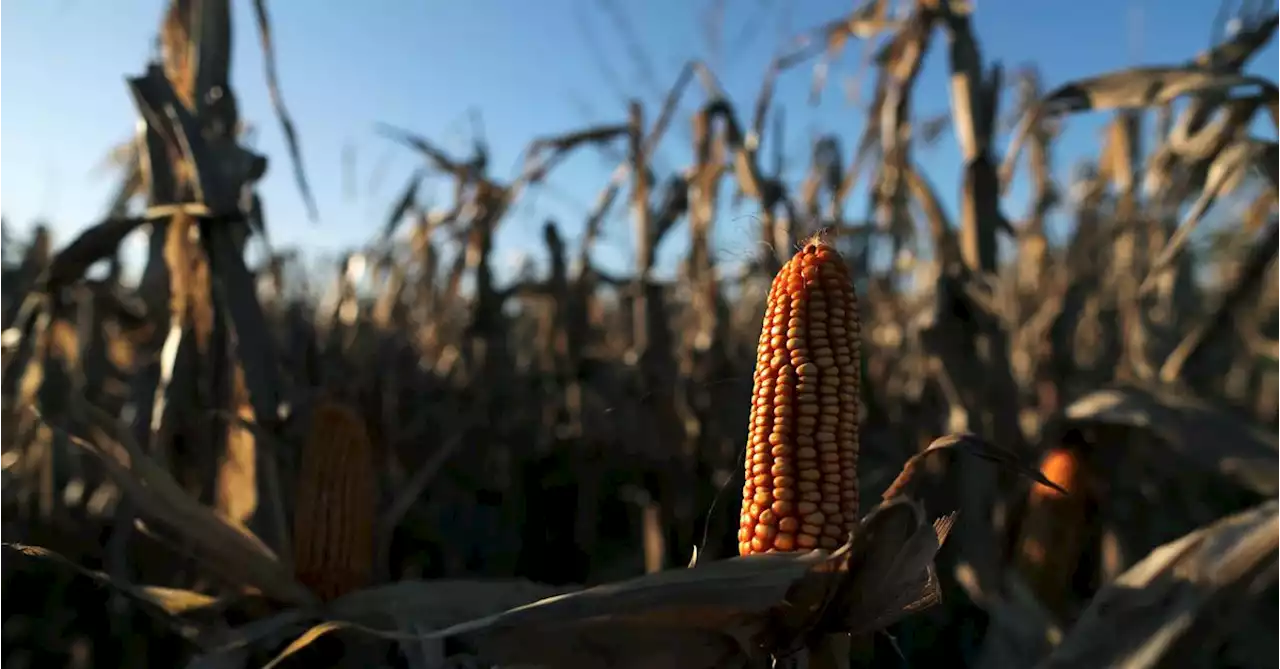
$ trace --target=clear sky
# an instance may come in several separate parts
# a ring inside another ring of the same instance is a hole
[[[691,56],[708,60],[735,102],[749,109],[767,63],[785,39],[847,12],[849,0],[541,0],[529,3],[512,0],[275,0],[270,3],[283,93],[300,132],[306,167],[319,203],[321,222],[309,223],[267,98],[258,39],[249,0],[232,0],[236,32],[233,77],[243,117],[257,126],[255,145],[273,161],[261,187],[274,243],[320,253],[360,244],[378,231],[397,192],[418,162],[413,152],[374,134],[375,122],[385,122],[421,133],[462,157],[469,146],[468,108],[480,109],[495,176],[514,175],[520,154],[532,137],[625,118],[625,96],[639,96],[653,119],[661,96]],[[143,69],[163,8],[163,0],[6,0],[0,48],[0,120],[0,209],[19,230],[38,218],[51,221],[60,242],[103,213],[115,176],[97,169],[109,148],[130,137],[135,119],[123,78]],[[975,24],[985,60],[1000,59],[1008,68],[1034,62],[1047,88],[1126,65],[1180,62],[1209,45],[1218,0],[976,0]],[[533,191],[499,230],[499,260],[508,264],[525,248],[541,256],[540,223],[553,216],[571,241],[580,234],[585,213],[615,163],[590,150],[554,172],[547,187]],[[863,114],[847,102],[840,81],[858,72],[863,46],[855,44],[835,66],[819,106],[805,104],[813,67],[785,74],[775,99],[786,108],[791,177],[803,171],[812,129],[837,130],[846,137],[846,154],[863,124]],[[944,112],[948,103],[946,41],[938,35],[923,73],[915,110],[921,116]],[[916,154],[942,196],[954,203],[960,171],[954,137],[949,131],[936,146]],[[749,206],[719,219],[715,251],[727,262],[748,256],[756,235]],[[1064,174],[1078,155],[1095,151],[1104,114],[1072,118],[1056,160]],[[598,259],[615,267],[630,260],[630,230],[621,217],[612,219]],[[688,114],[678,119],[658,158],[667,170],[687,165]],[[1275,80],[1277,53],[1274,40],[1248,68]],[[707,36],[709,10],[718,4],[726,6],[718,50]],[[343,147],[355,155],[355,194],[344,187]],[[682,250],[683,227],[661,253],[663,265]],[[1021,217],[1025,207],[1017,199],[1006,206],[1010,217]],[[688,111],[703,99],[694,87],[683,106]],[[436,179],[426,190],[446,197],[445,182]],[[632,58],[637,43],[644,59]]]

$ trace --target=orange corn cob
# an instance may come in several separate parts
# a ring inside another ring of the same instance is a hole
[[[860,332],[856,298],[848,272],[838,252],[821,239],[813,239],[782,267],[772,283],[759,344],[754,384],[739,535],[739,554],[839,547],[853,528],[858,512],[857,466],[860,363],[859,352]]]
[[[1085,464],[1079,451],[1066,446],[1051,449],[1044,455],[1039,468],[1043,475],[1069,492],[1070,496],[1038,483],[1033,485],[1022,522],[1016,564],[1027,583],[1045,606],[1055,613],[1063,614],[1070,599],[1072,579],[1085,547],[1085,532],[1088,526],[1089,486]]]
[[[313,411],[308,439],[302,454],[294,520],[294,558],[297,578],[323,600],[330,600],[366,585],[372,571],[375,515],[375,468],[371,442],[363,420],[355,412],[337,403],[319,402]]]
[[[1041,473],[1048,479],[1070,492],[1079,487],[1081,474],[1081,469],[1077,454],[1068,448],[1056,448],[1048,451],[1043,458],[1041,466]],[[1062,497],[1062,493],[1043,484],[1037,483],[1032,488],[1031,497],[1037,499],[1054,499]]]

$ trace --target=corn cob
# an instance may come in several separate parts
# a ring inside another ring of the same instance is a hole
[[[1068,493],[1079,487],[1082,472],[1077,454],[1069,448],[1056,448],[1048,451],[1042,459],[1041,472],[1046,478],[1064,488]],[[1030,497],[1034,499],[1053,499],[1065,497],[1064,493],[1041,483],[1034,483]]]
[[[782,267],[772,283],[759,342],[745,466],[745,481],[738,539],[740,554],[838,547],[852,530],[858,514],[857,462],[858,452],[859,345],[860,333],[856,299],[849,275],[837,251],[821,239],[813,239]]]
[[[373,528],[375,520],[375,469],[371,443],[363,420],[352,410],[334,402],[319,402],[313,411],[309,436],[302,455],[294,519],[294,546],[295,572],[300,580],[325,602],[366,585],[371,574],[373,558]]]
[[[1086,469],[1080,452],[1073,448],[1066,446],[1050,449],[1041,460],[1040,469],[1044,476],[1069,492],[1070,496],[1040,483],[1033,484],[1022,523],[1015,562],[1024,579],[1041,602],[1052,612],[1064,614],[1070,601],[1072,579],[1085,547],[1085,528],[1089,526],[1088,513],[1089,498]]]

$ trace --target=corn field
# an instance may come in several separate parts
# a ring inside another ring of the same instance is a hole
[[[308,270],[287,250],[248,264],[245,248],[268,238],[256,185],[269,162],[245,146],[230,73],[230,0],[172,0],[160,24],[157,60],[126,81],[139,121],[110,211],[57,249],[46,228],[8,244],[3,271],[4,667],[895,667],[1055,668],[1276,667],[1278,608],[1277,142],[1257,135],[1280,124],[1276,82],[1242,70],[1278,29],[1274,6],[1250,2],[1217,18],[1239,27],[1188,59],[1049,85],[1030,67],[1008,73],[982,52],[964,0],[868,0],[774,60],[753,100],[729,100],[707,63],[688,62],[658,109],[635,102],[618,122],[531,140],[516,179],[491,177],[485,150],[455,157],[413,131],[383,125],[379,133],[423,160],[376,236],[328,268]],[[786,178],[762,142],[782,130],[773,91],[778,78],[812,76],[816,94],[829,62],[854,42],[868,45],[875,88],[859,135],[821,134],[802,179]],[[500,283],[493,268],[494,232],[571,152],[617,155],[573,253],[554,220],[543,227],[547,271]],[[961,148],[962,173],[927,173],[915,154],[928,133],[911,104],[923,58],[933,49],[947,52],[950,116],[941,127]],[[1090,162],[1067,183],[1054,178],[1054,150],[1064,124],[1086,113],[1111,119]],[[279,156],[311,202],[291,115],[277,86],[266,0],[253,1],[272,101],[293,155]],[[732,205],[754,211],[751,262],[731,273],[712,254],[711,234]],[[635,254],[630,273],[607,272],[593,258],[603,227],[623,208]],[[663,175],[651,158],[674,124],[691,122],[692,164]],[[121,241],[141,231],[150,244],[139,282],[122,281]],[[654,272],[657,246],[687,229],[688,252],[673,279]],[[433,208],[417,192],[427,170],[453,179],[453,204]],[[1233,204],[1229,219],[1208,248],[1192,243],[1198,225]],[[1031,183],[1031,208],[1014,212],[1007,194],[1015,177]],[[1072,221],[1067,240],[1050,242],[1045,220],[1060,213]],[[869,194],[864,218],[851,221],[845,208],[853,193]],[[953,211],[937,195],[949,187],[962,194]],[[698,103],[693,119],[677,118],[681,100]]]

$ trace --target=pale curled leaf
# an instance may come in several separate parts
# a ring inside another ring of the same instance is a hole
[[[244,666],[244,659],[255,646],[276,646],[296,634],[296,630],[303,629],[314,619],[314,612],[303,609],[293,609],[216,634],[206,645],[211,650],[193,659],[188,665],[188,669],[232,667],[239,669]]]
[[[1042,98],[1041,105],[1051,113],[1130,108],[1139,108],[1166,103],[1184,95],[1214,91],[1224,91],[1243,86],[1257,86],[1268,92],[1276,88],[1274,84],[1261,77],[1215,71],[1210,69],[1183,66],[1132,68],[1077,80],[1055,89]]]
[[[294,170],[295,182],[307,208],[309,218],[314,222],[319,220],[318,208],[305,169],[301,153],[301,145],[291,116],[285,105],[280,87],[270,20],[266,5],[266,0],[254,0],[253,4],[256,22],[258,27],[265,75],[270,102],[280,124]]]
[[[116,252],[122,240],[147,222],[141,218],[112,218],[100,222],[83,230],[75,239],[57,252],[42,275],[41,280],[46,291],[55,292],[70,284],[83,278],[84,274],[89,267]]]
[[[476,643],[487,658],[497,661],[539,662],[547,666],[668,666],[673,657],[681,657],[679,666],[717,666],[728,657],[736,657],[765,632],[771,610],[789,596],[793,586],[809,572],[830,564],[834,557],[822,551],[799,554],[767,554],[707,563],[692,569],[673,570],[548,598],[501,613],[441,629],[419,638],[465,637]]]
[[[183,589],[160,586],[140,586],[138,589],[141,595],[167,612],[173,615],[182,615],[208,609],[222,604],[224,600],[201,593]]]
[[[287,658],[321,637],[330,632],[343,628],[341,623],[331,621],[318,624],[312,627],[292,642],[271,661],[264,665],[263,669],[272,669],[278,666]]]
[[[1070,82],[1048,93],[1024,115],[1014,133],[999,171],[1001,183],[1007,187],[1012,177],[1014,166],[1025,140],[1045,117],[1065,113],[1144,108],[1168,103],[1184,95],[1224,92],[1243,86],[1258,86],[1268,99],[1275,99],[1276,85],[1264,78],[1191,65],[1187,66],[1163,66],[1126,69]]]
[[[652,615],[654,619],[680,619],[686,607],[701,609],[701,613],[681,623],[714,627],[726,618],[762,613],[784,599],[791,587],[809,571],[831,560],[831,556],[822,550],[805,553],[780,553],[740,557],[707,563],[692,569],[670,570],[548,598],[486,618],[465,623],[435,632],[436,636],[446,637],[484,629],[547,624],[551,626],[581,618],[598,618],[618,615],[637,616]]]
[[[1203,125],[1195,124],[1195,116],[1184,114],[1166,139],[1166,146],[1161,148],[1182,161],[1190,163],[1213,158],[1231,140],[1246,132],[1254,113],[1267,102],[1265,94],[1226,100],[1221,106],[1221,112],[1208,123]]]
[[[105,573],[85,568],[46,548],[30,545],[6,542],[2,545],[6,552],[14,551],[15,555],[10,555],[6,559],[11,560],[24,558],[44,560],[109,587],[135,600],[155,607],[167,614],[175,617],[216,607],[222,604],[225,600],[201,593],[184,589],[155,586],[135,586],[118,582]]]
[[[1096,595],[1066,639],[1038,666],[1042,669],[1117,667],[1128,669],[1167,666],[1180,650],[1196,643],[1196,639],[1188,636],[1194,625],[1228,624],[1239,607],[1247,606],[1261,587],[1276,583],[1278,502],[1272,499],[1262,505],[1222,519],[1156,549]]]
[[[900,495],[910,495],[919,472],[927,458],[936,457],[945,453],[956,452],[984,459],[1066,494],[1068,493],[1053,482],[1048,480],[1035,468],[1023,464],[1011,453],[996,446],[974,434],[959,433],[937,438],[923,451],[913,456],[905,463],[901,472],[882,494],[883,500],[889,500]]]
[[[1246,138],[1232,143],[1222,150],[1210,164],[1202,191],[1175,232],[1166,243],[1157,259],[1153,261],[1142,289],[1145,293],[1153,289],[1159,276],[1171,266],[1189,242],[1193,233],[1210,207],[1221,197],[1232,194],[1255,166],[1261,171],[1274,173],[1276,160],[1276,143]],[[1275,178],[1269,176],[1269,181],[1274,197]]]
[[[662,572],[623,582],[560,594],[563,589],[520,581],[498,582],[464,581],[413,581],[390,584],[353,593],[330,604],[323,613],[327,617],[290,645],[277,661],[334,630],[347,629],[389,640],[415,641],[463,637],[475,643],[486,657],[494,661],[539,662],[543,666],[614,666],[661,667],[681,656],[679,666],[717,666],[726,657],[735,657],[748,640],[762,634],[771,608],[786,598],[792,585],[812,569],[831,560],[825,552],[817,551],[806,554],[773,554],[715,562],[695,568]],[[402,632],[406,624],[424,633]]]
[[[1170,453],[1185,459],[1187,463],[1204,471],[1215,473],[1261,495],[1274,497],[1279,489],[1277,478],[1277,465],[1280,460],[1276,438],[1251,427],[1226,411],[1201,400],[1167,388],[1121,385],[1088,393],[1069,404],[1059,419],[1064,429],[1072,425],[1095,424],[1125,426],[1150,432],[1161,440]]]
[[[291,603],[305,603],[312,600],[311,594],[293,579],[290,573],[252,532],[221,517],[189,496],[169,474],[141,450],[130,434],[100,409],[76,397],[96,428],[96,438],[91,441],[68,435],[72,444],[97,457],[106,467],[112,478],[139,508],[140,515],[179,535],[194,548],[197,556],[205,567],[238,585],[256,587],[269,597]]]

